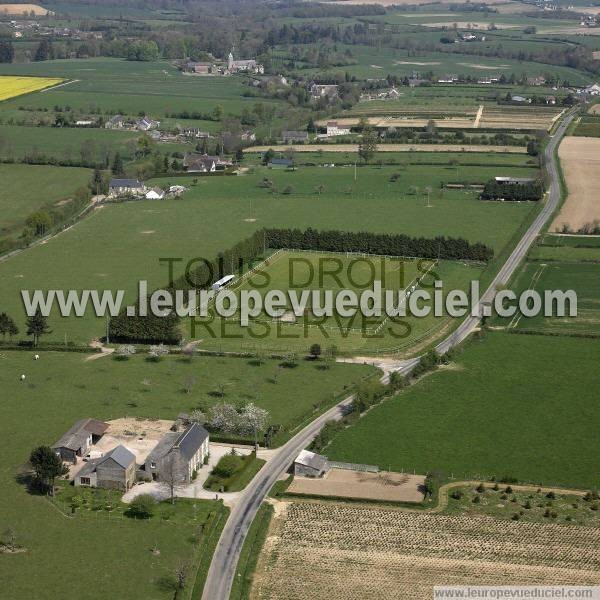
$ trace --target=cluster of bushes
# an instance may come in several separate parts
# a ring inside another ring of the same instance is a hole
[[[481,199],[488,200],[492,200],[501,199],[511,201],[538,201],[542,199],[544,191],[544,187],[541,180],[536,180],[531,182],[521,183],[504,183],[491,180],[485,184],[484,189],[481,195]]]
[[[493,256],[493,250],[482,243],[472,244],[461,238],[448,238],[441,236],[434,238],[415,238],[402,234],[379,234],[368,232],[346,232],[337,230],[319,231],[310,228],[303,231],[296,229],[264,229],[264,235],[268,248],[278,248],[341,252],[356,252],[395,256],[416,256],[424,258],[438,258],[454,260],[460,259],[464,260],[489,261]]]

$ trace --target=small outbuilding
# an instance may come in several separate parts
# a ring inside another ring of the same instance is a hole
[[[145,195],[146,199],[163,199],[165,195],[164,191],[162,189],[158,188],[151,188],[151,189],[147,191]]]
[[[102,457],[88,461],[77,474],[74,480],[74,486],[80,486],[99,487],[127,491],[134,485],[136,478],[136,462],[135,455],[123,445],[118,445]]]
[[[313,477],[323,477],[330,469],[328,458],[324,456],[306,450],[302,450],[295,460],[294,463],[294,475],[298,476]]]
[[[76,422],[52,447],[52,448],[63,461],[75,464],[77,461],[77,457],[81,457],[85,456],[91,446],[99,440],[109,428],[108,424],[91,418],[87,418]]]

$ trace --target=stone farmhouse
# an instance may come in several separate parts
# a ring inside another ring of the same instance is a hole
[[[123,445],[118,445],[101,458],[89,460],[77,474],[74,480],[74,486],[82,486],[99,487],[127,491],[135,484],[137,467],[135,455]]]
[[[123,437],[116,437],[111,433],[110,424],[87,417],[77,422],[51,447],[63,461],[72,465],[71,476],[74,486],[98,487],[128,491],[139,480],[164,480],[169,472],[181,482],[190,483],[209,455],[209,432],[199,424],[176,420],[170,430],[162,434],[148,450],[144,451],[131,442],[133,450],[120,443]]]
[[[194,423],[181,433],[175,432],[170,432],[165,435],[147,457],[144,466],[144,470],[154,480],[160,480],[166,476],[168,471],[174,468],[182,475],[186,482],[191,482],[195,473],[202,465],[209,452],[209,433],[199,423]]]
[[[145,195],[147,190],[145,184],[136,179],[112,179],[109,183],[109,196],[114,197],[126,195],[139,196]]]
[[[304,143],[309,141],[309,134],[305,131],[295,131],[283,130],[282,133],[282,142],[287,144],[300,143]]]

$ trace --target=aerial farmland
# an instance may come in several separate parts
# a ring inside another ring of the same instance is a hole
[[[391,598],[425,600],[452,585],[474,593],[484,587],[598,591],[600,512],[597,437],[600,231],[595,174],[600,133],[600,11],[584,3],[495,0],[480,2],[299,1],[124,0],[118,4],[71,0],[39,4],[0,4],[0,368],[5,448],[0,484],[0,599],[310,600]]]

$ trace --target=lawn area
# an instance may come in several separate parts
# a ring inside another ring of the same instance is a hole
[[[482,341],[472,340],[453,365],[430,375],[394,398],[374,408],[356,423],[338,435],[324,452],[330,459],[378,465],[385,469],[423,473],[436,469],[457,479],[469,478],[482,479],[513,477],[522,481],[586,489],[600,487],[598,471],[597,424],[600,418],[600,407],[596,399],[597,365],[600,358],[600,347],[595,340],[518,335],[489,331]]]
[[[231,455],[223,456],[213,470],[205,483],[205,488],[213,491],[234,492],[244,489],[262,467],[265,463],[265,461],[256,457],[254,453],[245,456]]]
[[[161,257],[181,257],[184,261],[176,266],[176,275],[181,274],[186,261],[196,257],[212,257],[260,228],[269,226],[370,231],[381,233],[403,233],[414,236],[433,237],[440,235],[462,237],[471,242],[484,242],[499,252],[508,244],[520,226],[539,207],[534,203],[505,203],[481,202],[474,191],[440,189],[441,182],[452,180],[485,181],[500,171],[495,167],[461,167],[413,165],[404,168],[372,166],[361,168],[356,182],[351,168],[303,168],[293,172],[259,169],[240,177],[199,177],[196,184],[191,176],[157,180],[150,184],[184,183],[192,186],[182,199],[131,202],[100,208],[69,231],[0,265],[1,305],[23,326],[20,289],[124,289],[126,303],[134,300],[138,280],[146,279],[150,289],[165,285],[168,279],[167,264],[158,262]],[[65,319],[53,314],[49,320],[53,331],[46,339],[86,342],[105,333],[104,320],[87,313],[86,317]],[[533,169],[504,167],[500,172],[517,176],[529,176]],[[275,193],[261,186],[266,176],[279,191],[292,187],[290,194]],[[86,256],[86,261],[72,262],[72,256]],[[430,207],[427,203],[426,186],[431,186]],[[393,173],[400,173],[397,181],[390,181]],[[320,184],[325,188],[320,194],[314,191]]]
[[[0,423],[0,433],[6,441],[0,475],[3,493],[0,499],[0,532],[11,526],[17,534],[17,542],[28,549],[23,553],[3,556],[0,562],[0,579],[11,584],[0,593],[1,598],[49,598],[69,580],[71,593],[86,600],[97,599],[98,584],[109,598],[122,598],[126,588],[128,599],[173,599],[173,590],[169,583],[174,567],[197,552],[207,552],[208,558],[200,557],[203,571],[208,567],[212,546],[197,548],[192,541],[198,525],[207,520],[209,512],[219,513],[221,504],[212,502],[197,502],[197,510],[185,501],[177,503],[175,510],[168,504],[160,507],[156,516],[147,521],[135,521],[123,516],[123,507],[114,496],[111,502],[116,508],[110,513],[92,507],[106,504],[100,497],[79,510],[75,518],[66,517],[44,498],[29,494],[16,479],[35,445],[53,443],[75,420],[88,415],[104,419],[125,415],[143,415],[170,418],[201,403],[212,403],[219,400],[208,395],[218,383],[225,383],[225,401],[253,401],[271,411],[274,423],[294,418],[348,384],[374,370],[362,365],[332,365],[328,371],[316,370],[313,363],[301,361],[295,369],[279,369],[273,360],[258,368],[241,359],[199,358],[188,364],[173,357],[158,363],[148,363],[139,355],[124,363],[107,357],[85,363],[83,354],[41,353],[40,361],[33,361],[32,353],[0,351],[0,386],[3,391],[3,417]],[[81,561],[65,561],[61,549],[68,548],[98,568],[83,570]],[[191,375],[198,381],[189,395],[182,390],[183,380]],[[73,489],[68,487],[58,506],[67,507]],[[277,385],[268,380],[278,371]],[[25,384],[20,381],[21,373],[28,375]],[[159,557],[151,551],[156,547],[161,551]],[[223,521],[214,523],[214,528],[223,526]],[[214,530],[205,527],[207,537]],[[211,545],[219,536],[212,536]]]
[[[25,220],[33,212],[43,207],[51,208],[55,206],[59,207],[69,200],[77,188],[87,185],[91,178],[91,171],[83,168],[67,168],[48,166],[39,166],[16,164],[0,164],[0,179],[2,183],[0,190],[0,240],[7,235],[19,236]]]

